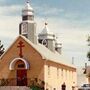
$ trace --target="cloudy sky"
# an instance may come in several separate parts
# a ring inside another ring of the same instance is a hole
[[[87,62],[86,53],[87,55],[88,48],[86,40],[87,40],[88,35],[90,32],[90,0],[31,0],[31,5],[34,9],[35,15],[35,20],[37,23],[37,33],[38,33],[43,29],[45,20],[47,19],[48,23],[48,25],[49,29],[55,33],[59,38],[58,38],[63,45],[62,52],[62,54],[67,54],[67,56],[71,58],[74,57],[74,61],[75,65],[80,66],[84,65],[85,62]],[[21,11],[25,4],[25,1],[27,0],[0,0],[0,39],[4,45],[5,48],[8,48],[10,45],[18,35],[19,29],[19,24],[21,21]]]

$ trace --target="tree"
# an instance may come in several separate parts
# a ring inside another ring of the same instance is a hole
[[[1,39],[0,41],[0,56],[3,54],[5,49],[4,48],[2,43],[1,45]]]
[[[31,81],[30,85],[31,83],[30,88],[33,90],[44,90],[44,88],[45,82],[37,78],[35,78]]]
[[[88,46],[90,46],[90,36],[89,35],[87,40],[88,42]]]

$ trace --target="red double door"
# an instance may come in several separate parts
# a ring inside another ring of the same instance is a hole
[[[17,86],[27,86],[27,70],[23,69],[25,70],[17,70]]]

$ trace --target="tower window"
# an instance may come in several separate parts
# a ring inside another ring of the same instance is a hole
[[[33,20],[35,18],[32,16],[24,16],[23,15],[22,20]]]
[[[42,39],[42,44],[47,47],[47,40],[45,38],[43,41]]]
[[[39,43],[43,44],[42,43],[42,40],[39,39],[39,41],[38,39]]]
[[[58,48],[55,48],[56,51],[58,51]]]
[[[28,17],[27,16],[23,16],[22,19],[24,20],[28,20]]]

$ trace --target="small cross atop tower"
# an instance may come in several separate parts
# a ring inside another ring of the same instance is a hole
[[[19,56],[22,58],[23,57],[22,52],[22,47],[26,46],[22,44],[24,43],[21,41],[17,44],[20,44],[16,47],[20,48],[20,51]]]
[[[29,0],[25,1],[28,3],[31,1]]]

